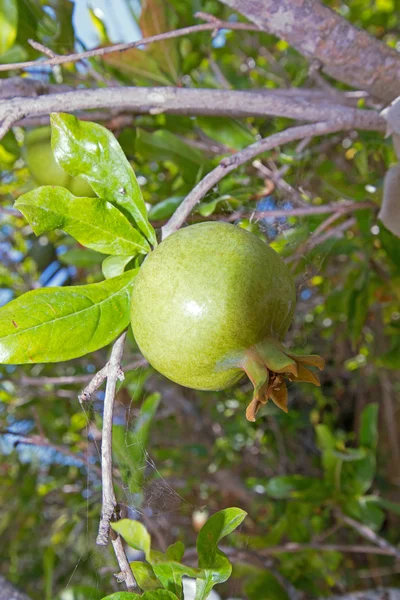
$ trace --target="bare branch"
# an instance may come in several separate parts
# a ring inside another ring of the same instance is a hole
[[[400,548],[398,548],[377,534],[370,528],[340,512],[341,511],[337,511],[337,515],[339,519],[353,529],[362,537],[375,544],[380,548],[382,552],[389,554],[396,557],[398,559],[400,559]]]
[[[0,71],[18,70],[35,67],[52,66],[75,62],[85,59],[102,56],[113,53],[120,52],[157,42],[188,35],[199,32],[208,31],[216,32],[222,29],[248,31],[260,31],[259,27],[246,23],[226,22],[205,13],[197,13],[195,16],[209,22],[190,26],[144,38],[130,43],[122,43],[63,56],[54,54],[51,58],[44,60],[27,61],[23,62],[0,65]],[[48,55],[51,50],[29,39],[29,43],[35,48]]]
[[[84,89],[46,95],[35,98],[16,98],[0,101],[0,121],[3,121],[0,132],[3,137],[13,124],[23,118],[47,115],[53,112],[69,112],[92,109],[105,109],[122,110],[140,114],[175,114],[191,116],[201,115],[243,117],[256,116],[279,116],[308,121],[342,121],[349,124],[341,129],[352,128],[385,132],[386,122],[376,111],[356,109],[339,105],[326,104],[288,97],[283,98],[272,90],[258,92],[206,89],[191,89],[168,87],[131,87],[117,88]]]
[[[225,4],[238,11],[259,27],[285,40],[305,56],[321,62],[327,74],[354,87],[359,87],[388,102],[400,95],[400,54],[383,42],[378,40],[365,31],[358,29],[339,14],[317,0],[303,0],[299,2],[295,0],[262,0],[220,0]]]
[[[337,595],[328,597],[329,598],[325,597],[325,600],[400,600],[400,589],[392,588],[377,588],[379,589],[365,590],[358,592],[353,592],[341,595]]]
[[[325,134],[347,129],[352,127],[351,121],[343,120],[331,122],[324,122],[290,128],[259,141],[223,160],[214,170],[209,173],[195,186],[162,229],[162,235],[163,239],[180,228],[196,205],[221,179],[241,165],[254,158],[261,153],[271,150],[279,145],[303,138]],[[265,211],[257,213],[260,217],[264,212],[270,216],[288,216],[288,211]],[[330,212],[325,206],[313,207],[314,214]],[[300,215],[311,209],[296,208],[290,211],[292,215]],[[229,219],[235,220],[238,216],[231,215]]]
[[[99,545],[107,545],[110,523],[117,505],[113,484],[112,473],[112,429],[114,404],[117,381],[123,380],[124,376],[121,367],[121,362],[126,335],[125,331],[114,343],[108,363],[97,375],[102,374],[98,379],[103,381],[107,377],[107,382],[104,402],[101,456],[102,454],[102,489],[103,497],[102,516],[99,527],[99,531],[96,543]],[[97,388],[100,385],[95,377],[92,381]]]
[[[101,370],[102,374],[100,378],[104,380],[103,375],[106,374],[107,382],[104,403],[101,452],[102,488],[102,515],[99,526],[99,530],[96,542],[99,545],[106,545],[108,540],[111,519],[118,519],[117,510],[117,501],[114,490],[113,483],[112,440],[113,412],[117,381],[124,378],[121,367],[121,363],[126,335],[125,331],[113,345],[109,361],[105,367]],[[124,581],[128,590],[136,589],[136,583],[129,565],[123,546],[122,540],[118,534],[112,534],[112,542],[121,572],[116,576],[120,582]]]
[[[342,544],[326,544],[310,543],[306,544],[288,543],[281,546],[273,546],[269,548],[265,548],[259,551],[259,556],[269,556],[282,553],[292,553],[301,552],[309,550],[314,550],[320,552],[337,552],[361,554],[371,554],[380,555],[395,556],[393,550],[389,549],[379,548],[376,546],[352,545]]]
[[[44,376],[40,377],[31,377],[23,375],[19,380],[22,386],[38,386],[53,385],[57,386],[62,385],[72,385],[90,382],[90,384],[85,389],[82,394],[92,395],[101,384],[101,383],[91,392],[89,386],[93,386],[93,380],[98,381],[98,373],[103,373],[103,368],[94,376],[91,374],[73,375],[69,376],[50,377]],[[142,366],[146,366],[148,363],[142,356],[138,356],[138,358],[124,365],[123,369],[126,371],[132,370]],[[105,381],[106,377],[101,380]]]
[[[108,373],[109,363],[107,363],[104,367],[95,374],[92,378],[89,383],[78,397],[81,404],[89,400],[92,395],[103,383],[108,377]]]

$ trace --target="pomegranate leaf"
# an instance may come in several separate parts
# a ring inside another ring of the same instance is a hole
[[[151,244],[156,245],[155,232],[148,220],[146,207],[142,195],[141,190],[133,170],[113,134],[104,127],[98,124],[90,122],[84,122],[71,115],[62,113],[53,113],[51,117],[52,137],[52,147],[56,160],[67,173],[74,176],[81,176],[88,181],[97,195],[115,205],[129,218],[135,222],[140,231],[144,234]]]
[[[14,364],[58,362],[73,359],[94,351],[110,343],[129,324],[129,309],[133,283],[138,270],[132,270],[121,276],[100,283],[62,288],[42,288],[28,292],[0,309],[0,364]]]
[[[55,229],[62,229],[68,233],[84,246],[105,254],[116,255],[134,255],[138,253],[147,254],[151,248],[144,237],[135,229],[131,225],[125,216],[110,203],[100,198],[75,197],[67,189],[57,186],[42,186],[19,197],[15,205],[26,217],[36,235]]]
[[[205,524],[200,531],[198,536],[196,545],[199,558],[199,566],[203,571],[202,578],[196,579],[196,595],[195,600],[205,600],[214,586],[216,584],[225,582],[230,577],[232,570],[232,566],[226,555],[217,547],[220,540],[236,529],[242,522],[248,513],[238,508],[229,508],[218,512],[211,517]]]

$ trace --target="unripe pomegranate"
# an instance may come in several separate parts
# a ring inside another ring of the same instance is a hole
[[[51,134],[50,127],[41,127],[30,131],[25,136],[25,155],[28,168],[32,176],[39,185],[57,185],[65,187],[76,196],[85,197],[91,197],[95,195],[89,184],[81,177],[72,177],[62,169],[56,161],[51,146],[50,138]]]
[[[304,364],[323,368],[324,360],[317,356],[295,356],[282,345],[282,340],[291,324],[295,307],[295,289],[292,277],[285,264],[276,252],[256,236],[233,225],[215,222],[206,222],[181,229],[161,243],[145,260],[135,281],[131,309],[132,328],[140,350],[153,367],[168,378],[186,387],[203,390],[220,390],[231,386],[247,373],[254,386],[254,396],[245,415],[253,422],[258,410],[270,398],[281,408],[287,412],[287,389],[283,378],[312,382],[319,386],[319,379]]]

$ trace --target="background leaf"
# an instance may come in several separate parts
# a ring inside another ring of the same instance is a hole
[[[12,47],[17,36],[18,16],[18,5],[16,0],[0,0],[0,55],[3,54]]]
[[[126,430],[123,425],[113,425],[113,451],[117,459],[121,466],[121,472],[123,479],[127,484],[131,492],[136,494],[141,493],[144,475],[144,470],[146,462],[146,448],[148,443],[150,428],[153,420],[158,408],[161,398],[160,394],[154,393],[149,396],[144,400],[137,418],[132,429]]]

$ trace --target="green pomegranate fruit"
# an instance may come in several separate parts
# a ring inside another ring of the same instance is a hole
[[[270,399],[287,412],[287,389],[283,378],[320,384],[317,376],[303,365],[311,365],[323,368],[324,360],[317,356],[295,356],[283,346],[282,341],[291,323],[295,307],[295,289],[292,277],[285,264],[276,252],[256,236],[236,226],[224,223],[206,222],[181,229],[161,243],[145,260],[135,281],[131,309],[132,328],[140,350],[153,367],[168,378],[186,387],[204,390],[220,390],[231,386],[247,373],[254,386],[254,397],[246,412],[247,418],[254,422],[258,409]]]
[[[50,141],[51,132],[50,127],[42,127],[29,131],[25,136],[25,144],[26,150],[25,155],[28,168],[35,181],[40,185],[56,185],[65,187],[76,196],[85,197],[91,197],[95,195],[89,184],[81,177],[74,178],[64,171],[55,160]]]

